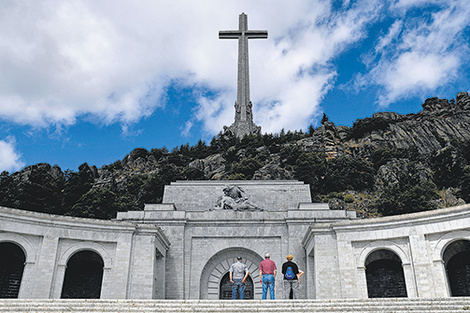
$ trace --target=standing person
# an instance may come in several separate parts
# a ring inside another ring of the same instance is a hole
[[[238,261],[232,264],[229,271],[230,282],[232,283],[232,300],[239,298],[240,299],[244,299],[245,291],[245,282],[249,274],[247,267],[243,262],[242,256],[237,257]]]
[[[269,287],[271,301],[275,299],[274,289],[275,291],[275,279],[277,272],[277,268],[274,262],[270,258],[270,254],[266,252],[265,256],[265,260],[260,263],[259,269],[260,283],[262,283],[262,299],[265,300],[267,295],[267,291]]]
[[[286,258],[287,262],[283,263],[282,268],[282,274],[284,275],[284,279],[283,279],[285,299],[289,299],[291,291],[293,295],[293,299],[298,299],[300,279],[300,272],[296,263],[292,262],[293,256],[289,254]]]

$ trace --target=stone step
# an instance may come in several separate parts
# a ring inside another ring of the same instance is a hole
[[[105,312],[109,313],[138,312],[241,312],[249,313],[254,312],[316,312],[320,313],[329,312],[354,312],[375,313],[434,312],[470,312],[470,298],[444,298],[442,299],[370,299],[316,300],[284,300],[264,301],[256,300],[234,301],[194,300],[79,300],[72,299],[46,300],[0,299],[0,312],[34,313],[71,312],[77,313],[86,312]]]

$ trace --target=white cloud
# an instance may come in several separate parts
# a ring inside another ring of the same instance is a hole
[[[21,155],[16,149],[16,143],[14,138],[10,137],[4,140],[0,140],[0,171],[15,171],[21,169],[25,164],[22,159]]]
[[[189,135],[191,130],[193,126],[193,122],[192,121],[188,121],[180,128],[181,134],[182,136],[187,137]]]
[[[398,39],[398,36],[401,31],[403,27],[403,21],[401,20],[396,20],[391,26],[388,31],[387,35],[384,36],[379,38],[378,42],[375,48],[375,52],[382,52],[394,42]]]
[[[0,118],[18,123],[39,126],[74,124],[81,116],[94,116],[107,123],[119,122],[125,125],[135,122],[165,105],[162,99],[167,85],[174,80],[182,81],[189,86],[204,86],[217,93],[216,98],[202,99],[193,118],[202,122],[205,131],[213,134],[232,123],[236,76],[237,41],[222,41],[217,38],[218,31],[238,28],[238,13],[248,13],[250,29],[268,29],[270,39],[250,41],[251,98],[255,106],[255,118],[265,131],[277,131],[281,128],[305,128],[310,120],[319,113],[321,99],[330,88],[336,73],[330,61],[353,43],[364,37],[366,25],[379,14],[377,1],[365,0],[356,3],[344,2],[345,11],[333,12],[330,2],[305,0],[285,1],[222,1],[218,0],[194,1],[143,1],[138,3],[106,1],[67,1],[47,0],[42,2],[28,1],[7,1],[0,12]],[[276,111],[263,116],[256,115],[272,107],[275,102]],[[290,117],[280,116],[281,112],[288,112]],[[312,67],[319,68],[318,74],[312,71]]]
[[[394,0],[396,1],[392,1],[392,8],[395,9],[406,9],[419,6],[433,4],[438,4],[444,2],[441,0]]]
[[[380,0],[343,1],[342,6],[334,8],[331,1],[313,0],[231,1],[223,0],[186,1],[182,0],[127,2],[79,0],[12,1],[6,0],[0,11],[0,118],[22,124],[46,127],[50,125],[70,125],[85,117],[105,123],[122,123],[123,129],[167,105],[165,95],[168,85],[175,81],[183,86],[210,89],[210,96],[198,96],[198,108],[183,108],[194,112],[192,119],[181,123],[182,133],[188,133],[196,122],[202,125],[204,133],[214,134],[233,122],[233,107],[236,97],[236,76],[237,44],[235,40],[218,40],[218,31],[238,28],[238,13],[247,12],[250,29],[268,29],[269,40],[250,40],[250,63],[251,99],[254,105],[255,122],[267,132],[275,132],[281,129],[305,129],[321,111],[321,100],[334,85],[337,74],[334,62],[341,54],[367,37],[371,25],[390,12],[399,17],[368,55],[369,74],[362,76],[367,85],[376,84],[383,88],[381,102],[389,103],[407,95],[415,88],[436,88],[456,76],[456,68],[464,61],[462,48],[469,48],[467,43],[458,44],[462,28],[469,24],[469,6],[465,0],[434,0],[441,8],[435,11],[430,20],[408,22],[406,12],[409,8],[427,6],[426,2],[418,0],[391,1],[388,13]],[[417,75],[410,75],[410,67]]]
[[[430,54],[422,56],[417,53],[410,53],[401,54],[394,64],[383,71],[380,75],[380,81],[385,87],[387,92],[384,96],[379,96],[378,103],[384,107],[396,99],[399,99],[409,94],[414,95],[414,90],[423,90],[436,88],[453,77],[456,73],[456,68],[459,64],[458,59],[451,55],[444,57],[434,54]]]
[[[446,85],[457,78],[460,67],[469,60],[469,44],[462,36],[463,31],[467,28],[470,22],[470,3],[466,0],[438,1],[427,2],[416,0],[402,0],[395,3],[391,10],[400,15],[401,19],[394,22],[390,27],[388,33],[377,40],[375,52],[364,57],[364,62],[369,68],[369,73],[365,75],[357,75],[355,87],[362,87],[374,84],[382,87],[377,102],[379,106],[383,108],[398,100],[403,99],[430,91]],[[435,4],[440,5],[421,18],[407,18],[407,10],[418,6],[423,10]]]

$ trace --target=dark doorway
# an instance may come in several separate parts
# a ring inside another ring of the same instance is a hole
[[[82,251],[73,255],[68,262],[67,265],[62,292],[62,298],[72,298],[95,299],[100,299],[104,263],[101,257],[97,253],[90,251]]]
[[[224,300],[231,300],[232,298],[232,283],[230,282],[229,273],[227,272],[223,277],[220,283],[220,286],[219,299]],[[253,282],[250,276],[248,276],[245,282],[245,299],[253,299],[254,297],[253,286]]]
[[[388,250],[379,250],[372,253],[368,258],[366,262],[366,274],[368,294],[369,298],[384,298],[407,297],[406,285],[401,260],[396,254]]]
[[[19,291],[23,273],[25,261],[26,260],[25,255],[23,251],[20,247],[12,243],[4,242],[0,244],[0,298],[18,298]]]
[[[470,296],[470,241],[460,240],[449,245],[444,254],[444,260],[451,292],[451,296]]]

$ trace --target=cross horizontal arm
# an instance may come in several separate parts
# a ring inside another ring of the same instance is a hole
[[[251,31],[246,31],[245,34],[248,38],[268,38],[268,33],[267,31],[255,30],[249,30]]]
[[[242,34],[242,32],[238,31],[219,31],[219,39],[238,39]]]

